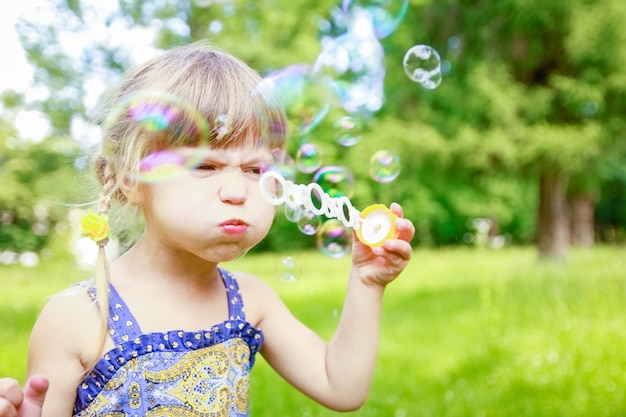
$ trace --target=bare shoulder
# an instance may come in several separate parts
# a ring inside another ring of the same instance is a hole
[[[243,300],[247,319],[253,325],[258,325],[272,308],[282,305],[282,301],[273,289],[261,279],[253,275],[243,272],[237,271],[232,273],[239,285]]]
[[[38,320],[49,322],[51,324],[55,322],[63,322],[63,323],[87,320],[93,315],[98,315],[97,307],[89,295],[86,289],[80,286],[74,286],[60,292],[50,297],[42,310]]]
[[[76,286],[65,290],[50,297],[41,312],[33,328],[31,336],[31,349],[35,349],[39,346],[47,348],[53,343],[62,346],[66,344],[74,346],[74,349],[80,349],[81,341],[86,339],[86,335],[91,329],[98,328],[99,313],[97,307],[88,294],[85,288]]]

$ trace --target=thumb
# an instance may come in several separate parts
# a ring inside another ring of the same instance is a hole
[[[42,408],[49,385],[48,379],[40,375],[32,375],[27,381],[24,390],[24,396],[23,401],[19,409],[19,417],[40,417],[42,413]]]

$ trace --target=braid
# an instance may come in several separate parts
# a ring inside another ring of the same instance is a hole
[[[103,187],[101,195],[100,200],[99,214],[106,214],[110,211],[111,203],[112,199],[117,196],[117,181],[115,173],[110,164],[105,162],[102,168],[103,171],[101,180]]]
[[[88,373],[98,362],[108,334],[109,306],[109,286],[110,282],[109,263],[106,254],[105,247],[108,241],[108,238],[98,243],[98,254],[94,282],[94,287],[96,291],[96,300],[100,316],[100,338],[92,357],[88,363],[86,369]],[[116,175],[114,170],[110,163],[103,157],[99,157],[96,161],[96,171],[99,179],[103,186],[99,201],[98,214],[103,215],[107,215],[111,207],[112,200],[118,194],[122,194],[119,190]]]

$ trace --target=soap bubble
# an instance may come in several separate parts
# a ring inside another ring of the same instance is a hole
[[[309,143],[303,143],[299,148],[296,155],[296,165],[299,171],[305,173],[312,173],[321,167],[323,160],[323,153],[319,147],[313,144]]]
[[[296,281],[301,275],[302,267],[299,261],[292,257],[288,256],[283,258],[277,263],[276,268],[276,274],[278,278],[281,282],[288,283],[292,283]]]
[[[336,120],[333,125],[336,133],[336,140],[340,145],[348,147],[353,146],[360,142],[363,124],[359,117],[353,116],[343,116]]]
[[[441,60],[437,51],[431,47],[426,45],[415,45],[406,52],[403,61],[404,69],[408,77],[412,80],[419,83],[425,88],[430,89],[434,89],[440,84],[442,79],[441,64]]]
[[[322,224],[318,230],[317,237],[317,248],[325,255],[332,258],[340,258],[346,255],[350,251],[352,240],[352,229],[345,227],[338,219],[329,219]]]
[[[200,148],[208,146],[209,136],[209,126],[206,120],[194,107],[172,94],[155,91],[142,91],[133,95],[112,111],[105,121],[104,129],[108,137],[114,138],[120,134],[117,130],[121,126],[146,142],[147,155],[142,159],[138,166],[128,166],[127,160],[121,160],[113,148],[118,145],[111,142],[105,143],[103,156],[116,165],[121,174],[140,182],[150,183],[167,180],[193,169],[203,156],[203,151],[184,153],[175,149],[183,147],[193,147]]]
[[[351,197],[354,190],[354,176],[352,172],[345,167],[339,166],[326,166],[321,168],[314,174],[313,181],[321,186],[322,189],[331,197],[340,197],[342,196]]]
[[[332,83],[311,76],[311,67],[307,64],[294,64],[282,69],[269,73],[260,84],[259,89],[269,88],[280,100],[286,113],[290,127],[289,131],[298,136],[306,136],[324,119],[336,98]]]
[[[287,180],[293,181],[295,178],[297,168],[296,167],[296,163],[287,152],[281,149],[270,150],[273,158],[272,164],[265,169],[273,171],[278,173]]]
[[[219,114],[215,119],[213,125],[213,129],[218,136],[224,136],[229,133],[230,133],[231,129],[230,121],[228,120],[228,116],[225,114]]]
[[[284,204],[284,212],[285,218],[289,221],[296,223],[300,221],[304,216],[307,211],[303,206],[299,206],[293,207],[288,204]]]
[[[321,223],[321,217],[306,209],[301,213],[297,222],[297,226],[299,230],[303,233],[307,235],[315,235],[317,232]]]
[[[382,45],[373,35],[366,21],[363,31],[351,31],[332,39],[327,39],[323,44],[322,50],[318,56],[311,71],[315,77],[325,80],[327,84],[331,84],[338,97],[339,105],[350,113],[359,113],[368,114],[380,110],[384,101],[384,79],[385,75],[384,52]]]
[[[387,183],[396,179],[400,173],[401,165],[399,156],[393,152],[386,150],[379,150],[371,157],[370,164],[370,174],[373,179],[381,183]]]
[[[365,15],[371,22],[376,37],[379,39],[385,38],[395,31],[406,15],[409,4],[409,0],[343,0],[342,5],[343,10],[347,17],[348,25],[357,15]]]
[[[139,172],[135,177],[138,181],[146,183],[154,183],[167,180],[184,173],[194,168],[197,164],[198,157],[190,156],[184,154],[177,150],[164,150],[149,154],[140,161]]]

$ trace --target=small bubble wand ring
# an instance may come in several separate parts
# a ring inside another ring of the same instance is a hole
[[[275,171],[265,171],[260,178],[260,186],[261,194],[268,203],[275,205],[285,204],[292,209],[303,207],[316,215],[323,215],[329,218],[336,218],[345,226],[355,230],[358,238],[362,243],[371,247],[382,246],[387,239],[395,239],[398,235],[394,224],[398,216],[383,204],[376,204],[368,206],[362,212],[355,208],[347,196],[332,197],[324,191],[318,183],[298,184],[286,179],[279,173]]]

